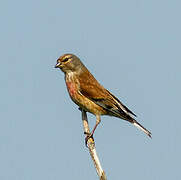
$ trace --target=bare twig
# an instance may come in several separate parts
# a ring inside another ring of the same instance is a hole
[[[96,151],[94,139],[93,138],[89,138],[87,142],[87,145],[92,159],[94,163],[94,165],[96,169],[98,175],[100,179],[101,180],[105,180],[107,179],[105,173],[102,168],[100,162]],[[90,134],[90,132],[87,116],[86,111],[82,110],[81,109],[82,113],[82,118],[84,130],[85,134]]]

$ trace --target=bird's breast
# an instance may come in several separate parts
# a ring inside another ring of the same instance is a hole
[[[74,83],[70,82],[66,82],[67,88],[69,93],[71,97],[74,97],[76,93],[76,87]]]
[[[77,91],[77,89],[75,77],[73,73],[68,73],[65,78],[67,88],[69,93],[72,98],[74,97]]]

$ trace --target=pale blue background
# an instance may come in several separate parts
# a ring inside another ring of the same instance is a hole
[[[80,113],[77,108],[71,101],[67,93],[62,72],[54,68],[57,58],[64,53],[70,52],[79,56],[84,63],[101,83],[113,93],[134,112],[138,115],[137,120],[147,128],[152,131],[153,139],[149,139],[145,134],[126,122],[116,118],[104,117],[94,136],[96,141],[97,150],[109,180],[131,179],[164,180],[181,180],[180,170],[181,164],[181,135],[180,131],[181,123],[180,115],[181,83],[181,0],[136,0],[104,1],[67,0],[13,1],[8,0],[0,2],[0,38],[1,60],[0,80],[1,84],[0,107],[1,116],[0,125],[0,180],[36,180],[85,179],[89,180],[98,179],[87,149],[84,145],[84,137]],[[92,127],[95,122],[94,116],[88,115]]]

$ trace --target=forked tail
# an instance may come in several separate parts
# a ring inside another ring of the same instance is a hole
[[[137,128],[141,130],[151,138],[152,138],[151,134],[152,135],[150,131],[149,131],[140,124],[134,119],[133,120],[131,123],[133,123],[133,125],[137,127]]]

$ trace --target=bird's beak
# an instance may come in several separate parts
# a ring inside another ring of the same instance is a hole
[[[55,68],[59,68],[61,64],[59,61],[55,66]]]

